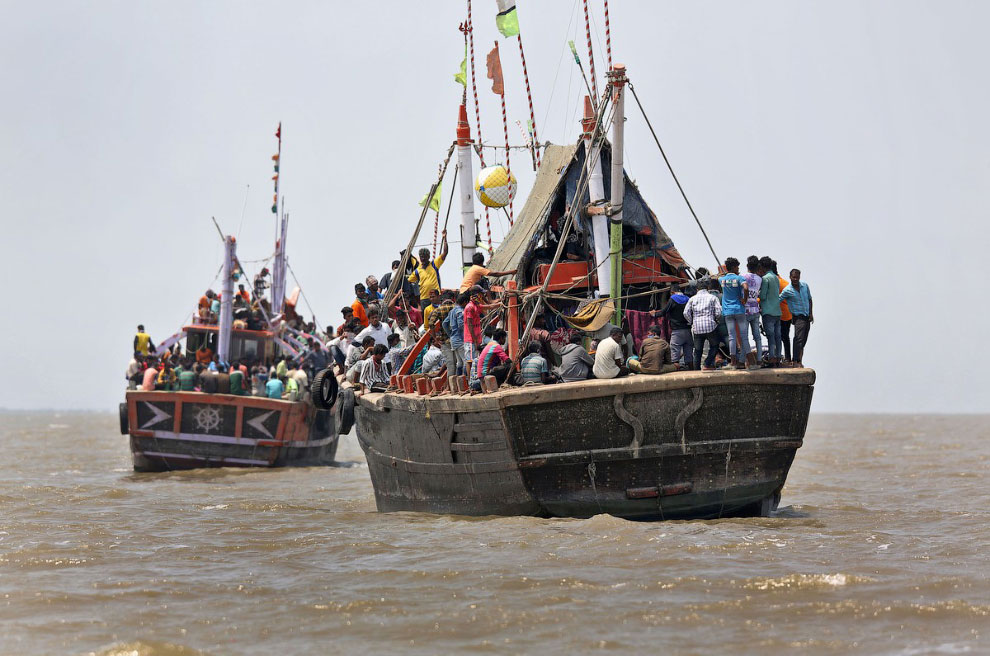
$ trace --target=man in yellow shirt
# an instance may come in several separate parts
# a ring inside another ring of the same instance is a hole
[[[443,263],[448,252],[447,234],[445,229],[442,234],[441,254],[435,259],[431,260],[431,253],[429,249],[425,248],[420,249],[418,266],[408,277],[409,282],[418,283],[420,290],[420,298],[424,300],[428,299],[432,290],[440,290],[441,286],[439,268]]]
[[[151,340],[150,335],[146,333],[143,325],[137,325],[137,333],[134,339],[134,346],[133,350],[139,352],[144,356],[148,356],[150,352],[155,350],[155,347]]]

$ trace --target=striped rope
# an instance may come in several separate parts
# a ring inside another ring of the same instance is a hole
[[[612,68],[612,56],[610,32],[610,28],[608,6],[608,0],[604,0],[604,19],[605,27],[606,45],[607,63],[610,71]]]
[[[510,180],[509,184],[511,185],[511,175],[510,154],[509,141],[505,95],[500,93],[503,128],[505,144],[506,170]],[[510,195],[509,208],[509,224],[511,229],[514,222],[513,200]]]
[[[465,27],[465,31],[469,46],[470,63],[473,101],[476,114],[477,143],[482,144],[482,135],[480,117],[480,110],[476,84],[475,59],[473,37],[472,7],[471,0],[467,0],[467,21]],[[487,206],[485,208],[485,219],[489,237],[489,244],[491,247],[491,233],[489,213]],[[483,153],[483,149],[476,149],[482,168],[486,167]]]
[[[541,158],[539,148],[540,144],[537,134],[537,128],[530,85],[521,35],[518,33],[517,37],[525,83],[529,108],[530,111],[534,146],[537,168],[541,166]]]
[[[594,57],[593,53],[588,4],[588,0],[583,0],[583,6],[586,30],[587,43],[589,55],[589,59],[591,82],[593,97],[598,98],[598,93]]]

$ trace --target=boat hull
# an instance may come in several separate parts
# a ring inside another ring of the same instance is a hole
[[[473,515],[527,515],[583,517],[604,513],[631,519],[682,519],[764,514],[775,507],[797,449],[803,442],[816,375],[810,370],[766,370],[758,372],[683,373],[520,389],[470,397],[385,394],[363,396],[357,407],[357,436],[366,453],[379,511],[405,510]]]
[[[329,465],[334,461],[338,440],[334,419],[330,412],[317,410],[307,403],[245,396],[191,392],[129,391],[126,396],[126,418],[122,416],[122,429],[126,423],[135,471],[165,471],[212,467],[272,467]]]

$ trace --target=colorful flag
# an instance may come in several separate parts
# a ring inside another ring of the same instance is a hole
[[[503,75],[500,60],[498,47],[496,42],[495,48],[487,55],[487,77],[493,81],[492,90],[495,94],[504,95]]]
[[[430,210],[439,211],[441,199],[441,191],[442,183],[438,184],[432,198],[429,202]],[[420,207],[425,206],[427,201],[427,195],[424,195],[419,204]]]
[[[517,36],[519,32],[518,20],[515,5],[515,0],[497,0],[497,3],[499,11],[496,17],[496,25],[501,34],[506,37]]]
[[[568,40],[568,44],[575,60],[580,67],[581,62],[578,54],[576,48],[575,44],[573,40]]]
[[[275,135],[280,141],[281,135],[281,123],[279,123]]]
[[[459,72],[454,74],[455,81],[462,85],[466,88],[466,77],[467,71],[466,67],[467,51],[467,44],[465,44],[465,53],[459,68]]]

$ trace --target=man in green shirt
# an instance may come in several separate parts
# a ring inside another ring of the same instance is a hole
[[[772,259],[768,256],[764,256],[760,260],[757,272],[762,279],[759,295],[760,308],[764,328],[768,342],[768,355],[770,366],[778,366],[781,360],[781,355],[780,351],[782,342],[781,327],[780,288],[779,279],[773,269]]]

